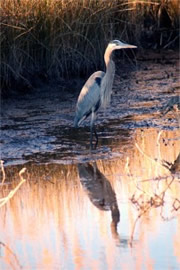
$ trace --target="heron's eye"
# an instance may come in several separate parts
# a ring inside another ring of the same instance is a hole
[[[118,44],[114,42],[110,44],[113,45],[111,46],[116,47]]]
[[[110,42],[109,45],[113,48],[115,48],[120,45],[120,42],[118,40],[114,40]]]

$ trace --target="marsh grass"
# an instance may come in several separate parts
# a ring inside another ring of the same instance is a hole
[[[15,86],[19,81],[23,88],[30,89],[37,78],[45,79],[50,77],[54,78],[78,76],[88,74],[104,65],[103,57],[104,49],[109,40],[116,38],[131,42],[141,47],[166,46],[174,46],[175,41],[177,41],[178,15],[179,15],[178,0],[171,1],[155,0],[150,1],[118,0],[42,0],[1,0],[1,34],[0,38],[1,54],[1,88],[5,90]],[[170,28],[170,32],[164,31]],[[155,34],[157,31],[158,37]]]

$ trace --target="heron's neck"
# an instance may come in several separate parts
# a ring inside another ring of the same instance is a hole
[[[112,50],[108,48],[107,48],[105,52],[104,58],[106,66],[106,72],[105,76],[108,77],[109,81],[110,79],[112,80],[114,79],[115,69],[115,65],[113,60],[112,59]]]
[[[105,75],[103,79],[102,86],[102,91],[101,104],[105,107],[109,104],[111,96],[111,92],[114,78],[115,72],[115,65],[113,61],[111,56],[112,52],[113,51],[108,48],[107,48],[105,53],[104,58],[106,66],[106,71]]]

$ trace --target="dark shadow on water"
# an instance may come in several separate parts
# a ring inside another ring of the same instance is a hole
[[[86,163],[79,163],[77,166],[79,174],[80,181],[82,185],[82,186],[90,200],[92,204],[100,210],[105,211],[111,211],[112,222],[111,223],[111,232],[114,239],[119,241],[119,235],[117,229],[118,224],[120,220],[120,211],[119,211],[115,193],[111,185],[111,184],[105,176],[101,173],[97,167],[96,161],[92,163],[94,164]]]

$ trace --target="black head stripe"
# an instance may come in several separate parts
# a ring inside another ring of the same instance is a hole
[[[99,87],[101,84],[101,78],[99,77],[98,76],[95,80]]]
[[[119,40],[113,40],[109,43],[112,44],[119,45]]]

